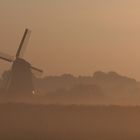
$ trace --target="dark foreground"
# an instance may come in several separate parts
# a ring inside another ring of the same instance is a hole
[[[0,104],[0,140],[140,140],[140,107],[130,107],[108,106],[109,107],[101,106],[93,106],[95,107],[89,106],[51,106],[39,105],[23,104],[10,104],[12,103],[6,104]]]

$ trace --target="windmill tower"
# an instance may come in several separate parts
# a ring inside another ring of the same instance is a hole
[[[15,57],[11,57],[11,56],[0,53],[0,58],[8,62],[12,63],[12,68],[10,72],[10,73],[6,87],[7,92],[11,94],[20,95],[32,95],[34,92],[33,82],[32,79],[32,70],[37,72],[41,74],[43,73],[43,71],[37,68],[33,67],[30,63],[26,61],[23,57],[24,52],[30,37],[31,31],[27,29],[26,29],[24,33],[23,37],[20,44]]]

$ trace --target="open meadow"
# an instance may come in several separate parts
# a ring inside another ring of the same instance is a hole
[[[68,106],[52,105],[37,105],[31,104],[9,103],[2,103],[0,106],[0,139],[3,140],[62,140],[140,140],[140,107],[136,106],[132,107],[128,106],[81,106],[72,105]]]

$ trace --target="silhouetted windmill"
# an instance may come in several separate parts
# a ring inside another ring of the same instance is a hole
[[[43,72],[43,71],[39,69],[34,67],[28,62],[23,59],[23,55],[28,42],[30,37],[31,31],[27,29],[26,29],[20,44],[15,57],[11,57],[11,56],[0,53],[0,58],[8,62],[12,62],[12,69],[11,69],[9,78],[6,87],[6,91],[7,89],[8,93],[14,94],[18,94],[18,95],[22,94],[25,95],[29,95],[34,93],[34,90],[32,78],[32,70],[33,70],[40,73],[41,75]]]

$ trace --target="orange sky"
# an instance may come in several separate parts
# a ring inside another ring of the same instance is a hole
[[[140,80],[140,0],[10,0],[0,0],[0,51],[14,55],[20,41],[23,32],[26,27],[30,28],[32,31],[31,39],[26,51],[25,58],[38,67],[43,69],[45,71],[45,75],[53,75],[67,73],[71,73],[75,75],[92,75],[96,70],[109,71],[114,71]],[[7,69],[10,65],[6,62],[0,61],[0,65],[5,67],[0,69],[0,74],[5,69]]]

